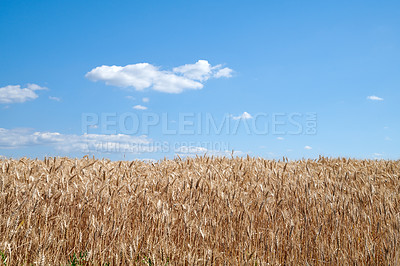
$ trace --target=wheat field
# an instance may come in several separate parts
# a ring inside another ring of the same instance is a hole
[[[400,265],[400,161],[380,160],[357,160],[342,158],[325,158],[291,161],[285,158],[279,161],[256,158],[205,157],[201,157],[158,161],[154,163],[139,161],[116,161],[91,159],[47,158],[43,160],[21,159],[0,159],[0,242],[1,262],[5,265],[231,265],[306,265],[371,264]]]

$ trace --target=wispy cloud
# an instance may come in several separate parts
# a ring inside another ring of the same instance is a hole
[[[232,114],[232,119],[237,120],[244,119],[242,120],[251,119],[253,118],[249,113],[245,112],[244,113],[238,116],[233,116]]]
[[[61,100],[61,98],[53,96],[49,96],[49,99],[55,101],[60,102]]]
[[[26,84],[28,85],[24,88],[23,88],[19,85],[10,85],[3,87],[0,88],[0,103],[10,104],[11,103],[23,103],[30,100],[33,100],[39,97],[36,93],[35,91],[42,90],[46,90],[47,88],[39,86],[40,85],[34,84]]]
[[[368,101],[369,100],[378,101],[383,101],[384,99],[380,97],[373,95],[371,96],[367,96]]]
[[[175,153],[179,155],[186,156],[202,155],[206,154],[210,156],[232,156],[230,155],[236,156],[240,156],[245,154],[241,151],[237,151],[219,150],[214,150],[208,149],[204,147],[190,146],[181,146],[175,149]]]
[[[189,146],[180,146],[182,147],[178,147],[175,151],[176,153],[189,154],[202,154],[207,153],[208,149],[207,149],[203,147]]]
[[[215,78],[227,77],[226,78],[232,77],[233,70],[229,68],[225,67],[226,68],[219,69],[214,75]]]
[[[133,109],[140,110],[147,110],[147,107],[145,106],[140,105],[137,105],[133,106]]]
[[[282,137],[278,137],[275,139],[282,141],[280,140],[284,140],[284,138]]]
[[[211,77],[217,78],[226,77],[228,78],[232,76],[232,69],[228,68],[222,68],[222,65],[211,66],[207,60],[200,60],[193,64],[186,64],[182,66],[173,68],[173,72],[181,74],[186,78],[193,80],[204,81],[208,80]]]
[[[120,87],[131,87],[139,91],[146,89],[151,89],[157,91],[168,93],[180,93],[186,90],[193,90],[202,89],[204,82],[211,78],[219,78],[224,77],[228,78],[232,76],[232,69],[226,67],[222,69],[222,65],[211,66],[207,60],[200,60],[193,64],[187,64],[182,66],[176,67],[171,70],[162,70],[158,67],[148,63],[141,63],[124,66],[109,66],[105,65],[94,68],[86,74],[86,78],[95,81],[103,81],[108,85]]]
[[[147,103],[151,100],[147,97],[143,97],[145,98],[142,98],[142,101],[145,103]]]
[[[57,150],[65,152],[87,152],[110,153],[128,152],[133,153],[138,153],[153,152],[157,150],[151,145],[152,141],[146,136],[135,136],[120,134],[113,135],[93,134],[76,135],[72,134],[63,134],[56,132],[36,132],[30,129],[8,129],[0,128],[0,148],[7,149],[14,149],[23,147],[38,146],[46,145],[51,146]]]
[[[311,146],[305,146],[304,149],[309,150],[313,149],[312,148]]]

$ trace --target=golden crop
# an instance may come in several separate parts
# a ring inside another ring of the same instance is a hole
[[[156,163],[100,160],[90,159],[48,158],[44,160],[22,160],[0,159],[0,249],[2,262],[8,265],[36,264],[51,265],[82,264],[109,265],[173,265],[177,264],[196,265],[224,264],[245,265],[285,264],[300,265],[375,264],[400,265],[400,161],[374,160],[332,159],[321,157],[317,160],[274,161],[257,158],[222,158],[199,157],[185,159],[163,160]]]

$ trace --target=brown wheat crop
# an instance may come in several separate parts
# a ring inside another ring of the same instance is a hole
[[[169,265],[267,265],[302,265],[375,264],[400,265],[400,161],[382,160],[359,160],[343,158],[334,159],[321,157],[315,160],[277,161],[258,158],[215,158],[203,156],[194,158],[163,160],[153,163],[138,161],[115,161],[91,159],[47,158],[43,160],[21,159],[0,159],[0,263],[11,265],[41,264],[46,265]]]

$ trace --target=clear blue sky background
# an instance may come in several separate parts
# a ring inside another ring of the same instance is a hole
[[[210,114],[218,120],[228,117],[232,123],[240,123],[238,132],[234,134],[164,134],[161,125],[152,128],[145,137],[154,142],[167,142],[171,145],[201,147],[201,143],[223,143],[227,149],[267,158],[278,158],[285,156],[290,158],[315,157],[319,155],[400,159],[400,135],[400,1],[93,1],[34,1],[0,0],[0,89],[13,84],[25,88],[29,83],[49,88],[35,91],[38,98],[19,103],[0,103],[0,155],[11,157],[42,157],[46,155],[69,156],[81,156],[86,153],[77,149],[68,150],[56,148],[62,145],[56,141],[36,140],[32,137],[33,132],[58,132],[69,146],[69,138],[82,138],[82,114],[94,113],[100,116],[113,111],[118,116],[127,112],[135,113],[140,117],[147,113],[157,114],[168,113],[172,127],[178,127],[180,113]],[[122,88],[85,78],[86,73],[99,66],[123,66],[140,63],[148,63],[166,70],[186,64],[194,64],[199,60],[206,60],[213,66],[220,64],[233,70],[232,77],[206,80],[201,90],[186,90],[178,94],[163,93],[148,89],[138,91],[133,88]],[[244,123],[251,123],[258,113],[269,114],[265,121],[271,125],[273,114],[284,113],[283,120],[294,112],[304,115],[298,121],[304,128],[306,112],[317,113],[317,134],[287,134],[291,126],[282,126],[283,134],[245,132]],[[94,152],[94,156],[114,159],[153,158],[172,157],[177,152],[170,148],[167,152]],[[100,125],[87,133],[102,135],[106,134]],[[233,120],[245,112],[254,118]],[[146,106],[147,110],[132,109],[136,105]],[[367,96],[377,96],[383,100],[369,100]],[[194,128],[204,127],[195,121]],[[211,154],[215,147],[206,146]],[[142,102],[143,97],[149,98],[149,102]],[[52,101],[48,96],[60,98]],[[145,134],[139,131],[135,136]]]

